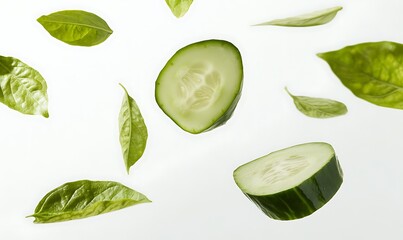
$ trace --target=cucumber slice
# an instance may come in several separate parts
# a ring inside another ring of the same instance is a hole
[[[311,214],[323,206],[333,197],[340,187],[343,181],[343,174],[340,166],[332,146],[326,143],[314,142],[294,146],[274,152],[238,167],[234,172],[234,180],[243,193],[252,201],[268,216],[274,219],[283,220],[290,220],[302,218]]]
[[[165,114],[173,120],[179,127],[188,132],[195,134],[211,130],[227,122],[230,118],[238,102],[241,95],[243,76],[243,68],[242,59],[239,51],[232,43],[222,40],[207,40],[188,45],[176,52],[170,59],[160,73],[155,84],[155,97],[158,104]]]

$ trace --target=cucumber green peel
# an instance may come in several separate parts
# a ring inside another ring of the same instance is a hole
[[[232,43],[222,40],[207,40],[188,45],[176,52],[161,71],[155,83],[155,94],[156,102],[166,115],[168,115],[177,125],[187,132],[195,134],[211,130],[226,123],[230,118],[240,98],[241,94],[243,78],[243,67],[241,55],[239,51]]]
[[[234,180],[243,193],[263,211],[268,216],[274,219],[283,220],[292,220],[302,218],[310,215],[323,206],[334,196],[340,187],[343,181],[343,173],[332,146],[326,143],[318,142],[313,142],[294,146],[274,152],[238,167],[234,172]]]

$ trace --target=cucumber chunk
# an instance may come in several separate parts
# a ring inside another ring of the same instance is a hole
[[[274,219],[283,220],[292,220],[302,218],[311,214],[326,204],[336,193],[340,187],[343,181],[343,174],[333,148],[330,144],[319,142],[314,142],[294,146],[274,152],[238,167],[234,172],[233,176],[236,183],[243,193],[263,211],[268,216]]]
[[[155,83],[155,94],[156,102],[166,115],[172,119],[180,128],[190,133],[196,134],[211,130],[227,122],[230,118],[238,102],[241,95],[243,76],[243,67],[241,55],[239,51],[232,43],[222,40],[207,40],[188,45],[177,51],[169,60],[161,71]]]

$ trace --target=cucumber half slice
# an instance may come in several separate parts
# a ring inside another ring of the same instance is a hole
[[[326,204],[336,193],[340,187],[343,181],[343,174],[340,166],[332,146],[326,143],[314,142],[294,146],[274,152],[238,167],[234,172],[234,180],[243,193],[261,209],[265,214],[274,219],[283,220],[290,220],[302,218],[311,214]]]
[[[222,40],[207,40],[188,45],[176,52],[169,60],[161,71],[155,83],[155,95],[156,101],[165,114],[171,118],[179,127],[188,132],[195,134],[211,130],[225,123],[231,116],[239,100],[241,93],[243,78],[243,67],[241,55],[239,51],[232,43]]]

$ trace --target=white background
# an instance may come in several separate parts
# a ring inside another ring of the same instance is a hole
[[[348,239],[403,239],[403,111],[378,107],[355,97],[336,77],[325,62],[317,57],[316,53],[339,49],[345,46],[364,42],[385,41],[403,42],[403,2],[399,0],[331,0],[327,1],[315,0],[195,0],[186,16],[176,20],[163,0],[100,0],[94,1],[72,0],[1,0],[0,26],[0,55],[16,57],[39,71],[48,83],[49,107],[50,118],[24,115],[0,104],[0,184],[0,238],[9,240],[86,239],[206,240],[321,239],[333,240]],[[159,109],[154,99],[154,83],[159,72],[176,50],[190,43],[211,38],[224,39],[233,42],[242,53],[245,73],[243,93],[234,115],[225,125],[207,133],[192,135],[181,130]],[[232,179],[232,172],[236,167],[275,150],[310,141],[326,141],[334,146],[345,175],[344,184],[329,203],[312,215],[300,220],[284,222],[268,218],[242,194]],[[36,205],[46,193],[64,183],[82,179],[118,181],[147,195],[153,202],[86,219],[52,224],[32,224],[33,219],[24,217],[33,213]],[[104,43],[91,48],[70,46],[51,37],[36,20],[39,16],[66,9],[79,9],[95,13],[107,21],[114,32]],[[123,83],[139,105],[148,127],[149,139],[145,153],[139,162],[126,174],[118,138],[118,116],[123,94],[118,82]],[[304,116],[297,110],[284,90],[285,85],[296,95],[332,98],[343,102],[350,108],[347,115],[331,119],[315,119]],[[311,28],[251,27],[255,23],[292,16],[339,5],[345,7],[330,24]]]

